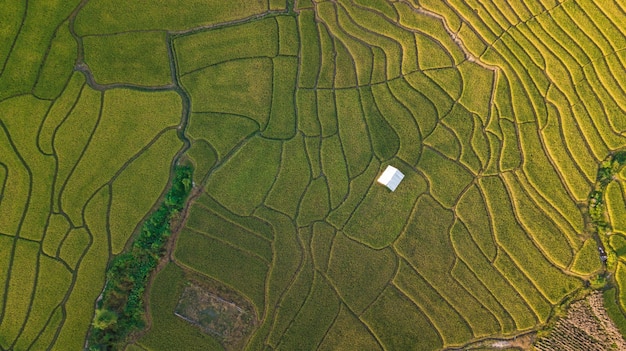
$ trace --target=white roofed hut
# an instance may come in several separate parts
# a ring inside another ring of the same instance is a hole
[[[389,165],[378,179],[377,181],[382,184],[388,187],[391,191],[395,191],[395,190],[400,183],[404,177],[404,174],[394,167]]]

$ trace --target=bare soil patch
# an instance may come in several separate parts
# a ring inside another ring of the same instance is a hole
[[[626,350],[626,343],[615,325],[608,315],[603,305],[602,292],[594,292],[585,299],[575,302],[571,305],[566,316],[558,321],[548,335],[538,338],[534,345],[536,350],[547,351],[564,351],[593,350],[603,351],[604,350]]]

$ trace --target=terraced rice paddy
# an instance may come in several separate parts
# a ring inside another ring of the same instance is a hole
[[[167,188],[173,163],[192,162],[196,193],[168,255],[145,297],[149,297],[148,332],[133,336],[129,350],[209,349],[214,350],[430,350],[479,346],[495,338],[502,342],[544,328],[560,305],[601,285],[608,271],[618,289],[605,292],[608,313],[625,332],[626,283],[626,170],[613,169],[600,195],[590,194],[603,179],[598,169],[626,145],[625,63],[626,7],[622,3],[579,0],[480,1],[432,0],[161,1],[93,1],[12,2],[0,5],[0,283],[0,350],[79,350],[84,346],[110,259],[128,248],[130,239]],[[198,323],[173,314],[187,285],[206,290],[215,308],[201,312],[219,319],[219,303],[250,318],[250,327],[216,331]],[[390,164],[406,175],[394,193],[376,182],[377,176]],[[539,342],[540,349],[553,350],[555,338]],[[609,252],[606,264],[600,261],[599,243]]]

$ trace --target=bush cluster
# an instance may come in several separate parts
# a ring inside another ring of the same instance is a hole
[[[122,348],[126,339],[132,332],[140,330],[145,326],[143,298],[145,289],[151,273],[156,267],[161,257],[165,254],[167,241],[171,233],[170,226],[171,221],[176,218],[183,208],[192,186],[192,168],[188,166],[176,166],[175,171],[175,177],[169,190],[160,206],[144,223],[138,236],[134,241],[130,250],[115,257],[110,264],[107,270],[105,287],[97,306],[88,342],[90,351],[115,350]]]

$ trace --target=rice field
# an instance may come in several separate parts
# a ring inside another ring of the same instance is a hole
[[[626,180],[621,151],[626,144],[626,85],[621,74],[626,64],[626,6],[618,2],[558,1],[383,0],[135,1],[106,0],[54,2],[4,2],[0,10],[0,350],[82,349],[91,327],[95,302],[104,286],[107,264],[131,245],[130,240],[167,191],[175,163],[193,163],[195,198],[182,216],[164,265],[147,292],[147,331],[136,336],[128,350],[161,350],[185,344],[185,349],[246,350],[431,350],[484,347],[489,338],[504,342],[554,325],[554,318],[570,301],[606,284],[616,287],[604,293],[608,313],[622,328],[626,317]],[[247,332],[227,340],[173,313],[186,285],[195,282],[228,305],[253,316]],[[394,192],[375,181],[389,164],[406,176]],[[602,258],[597,246],[609,251]]]

